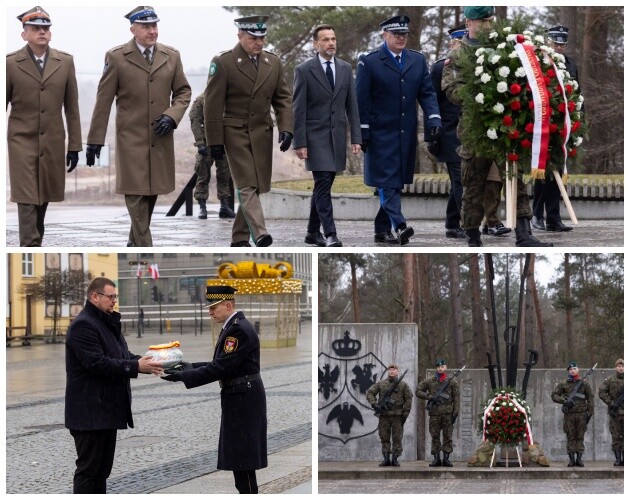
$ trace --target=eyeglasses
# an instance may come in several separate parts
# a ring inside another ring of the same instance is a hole
[[[404,39],[408,38],[409,33],[405,32],[406,33],[400,33],[394,32],[393,35],[396,39]]]
[[[112,301],[117,301],[117,300],[119,296],[116,294],[110,294],[112,295],[102,293],[100,292],[95,292],[98,294],[104,296],[108,298]]]

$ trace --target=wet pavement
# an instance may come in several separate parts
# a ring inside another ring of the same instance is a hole
[[[181,383],[167,383],[154,376],[142,374],[131,381],[135,428],[119,431],[114,467],[108,483],[109,493],[236,493],[231,472],[216,471],[216,462],[220,415],[219,386],[211,384],[187,391]],[[7,462],[6,493],[71,493],[76,453],[73,440],[64,425],[65,361],[65,345],[58,343],[6,348],[6,450]],[[257,472],[260,493],[311,493],[312,484],[312,324],[304,323],[294,347],[261,349],[261,372],[267,392],[269,466]],[[186,359],[196,361],[210,360],[213,349],[210,335],[161,335],[146,330],[142,339],[130,334],[126,338],[131,352],[142,355],[150,344],[179,340]]]

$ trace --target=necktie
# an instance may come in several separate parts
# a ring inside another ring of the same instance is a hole
[[[256,69],[258,69],[258,67],[257,58],[253,56],[250,57],[250,58],[252,61]]]
[[[400,55],[396,55],[395,58],[399,66],[401,66],[401,57]]]
[[[37,62],[38,69],[42,74],[44,67],[44,63],[42,59],[37,59],[36,63]]]
[[[149,48],[145,48],[144,53],[145,59],[150,66],[152,64],[151,57],[151,52]]]
[[[332,70],[331,65],[331,61],[326,61],[326,68],[325,72],[329,82],[332,90],[334,90],[334,79]]]

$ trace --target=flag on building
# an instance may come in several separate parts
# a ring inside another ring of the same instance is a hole
[[[151,275],[152,279],[156,280],[159,278],[159,274],[158,265],[156,264],[151,264],[149,267],[149,271]]]

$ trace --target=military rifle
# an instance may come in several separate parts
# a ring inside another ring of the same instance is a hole
[[[618,416],[618,412],[620,408],[620,407],[624,405],[624,393],[622,390],[622,392],[617,398],[611,406],[610,409],[610,414],[614,417]]]
[[[438,389],[435,395],[427,402],[426,407],[427,411],[430,412],[434,405],[439,405],[450,399],[449,395],[444,393],[450,384],[451,380],[459,376],[466,366],[464,366],[453,374],[453,376],[448,378]]]
[[[576,383],[571,393],[567,398],[565,402],[562,407],[562,412],[566,414],[575,406],[575,399],[584,399],[585,395],[578,392],[581,387],[586,379],[592,374],[597,366],[597,362],[587,373],[587,374]]]
[[[404,377],[409,370],[405,370],[405,372],[391,384],[384,396],[380,399],[378,403],[374,405],[374,415],[379,417],[382,412],[391,410],[394,404],[391,398],[392,393],[395,391],[400,382]]]

